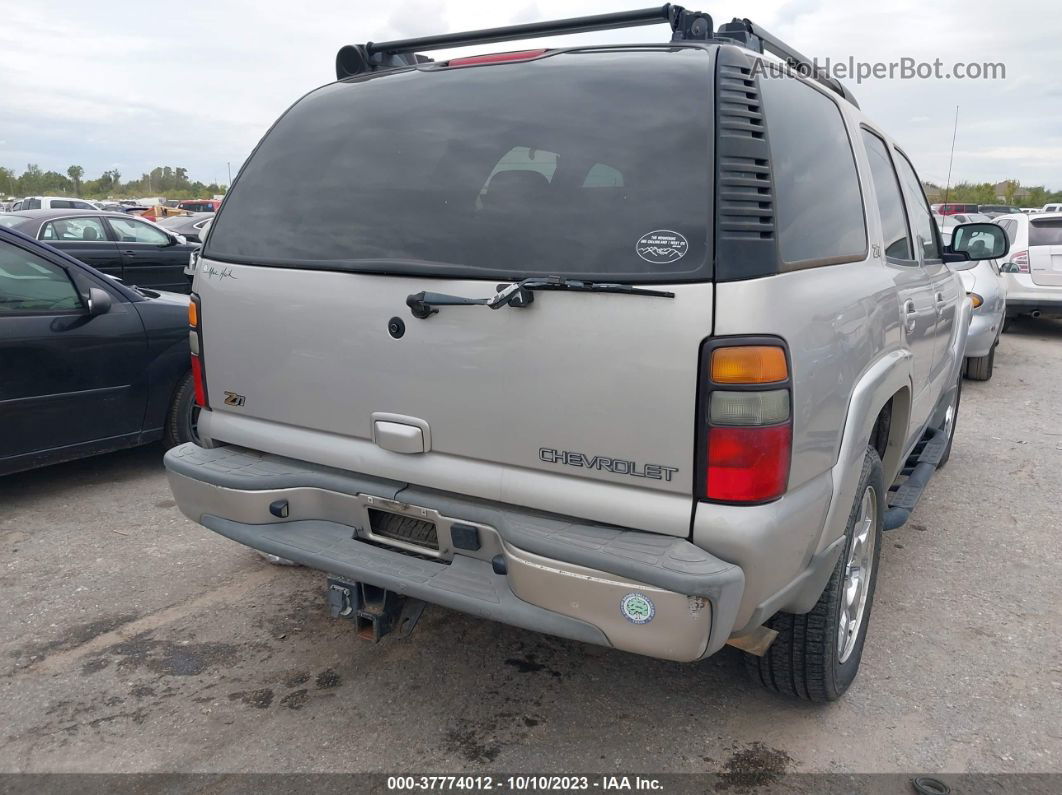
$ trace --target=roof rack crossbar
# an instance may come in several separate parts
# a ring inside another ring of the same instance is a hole
[[[671,4],[651,8],[494,28],[377,43],[370,42],[365,45],[367,55],[408,53],[479,44],[500,42],[547,36],[633,27],[669,22],[672,18],[672,9],[683,10]]]
[[[828,75],[810,59],[793,48],[757,24],[746,18],[742,19],[735,18],[732,22],[720,26],[718,35],[736,39],[750,48],[776,55],[801,74],[814,80],[838,94],[858,108],[858,103],[848,89],[838,80]]]

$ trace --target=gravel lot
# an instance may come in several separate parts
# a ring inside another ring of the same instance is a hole
[[[696,666],[667,663],[537,635],[431,607],[412,636],[375,645],[358,640],[347,624],[328,618],[321,573],[267,565],[256,555],[193,524],[178,513],[168,489],[158,447],[129,451],[0,479],[0,600],[0,771],[337,771],[724,772],[748,764],[769,778],[779,772],[1062,772],[1062,663],[1060,657],[1062,594],[1062,322],[1024,320],[1003,338],[991,383],[965,383],[954,452],[906,526],[886,536],[874,613],[860,676],[843,701],[823,708],[779,699],[746,682],[740,654],[731,648]]]

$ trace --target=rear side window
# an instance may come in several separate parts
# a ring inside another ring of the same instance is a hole
[[[908,232],[902,196],[897,175],[895,171],[885,142],[875,134],[864,128],[863,137],[868,157],[881,223],[885,254],[889,258],[909,261],[913,259],[913,255]]]
[[[867,242],[862,199],[851,144],[840,110],[833,101],[796,78],[766,75],[759,80],[767,124],[782,259],[789,264],[813,261],[824,264],[862,259],[866,254]]]
[[[1029,242],[1030,246],[1062,245],[1062,219],[1046,219],[1030,221],[1029,236]]]
[[[937,242],[935,226],[921,183],[912,165],[903,153],[898,152],[897,169],[906,192],[907,208],[911,226],[911,231],[915,241],[915,250],[920,252],[925,260],[939,259],[940,254]],[[988,222],[988,217],[980,216],[972,220]]]
[[[373,75],[328,85],[303,98],[273,127],[243,169],[211,231],[204,255],[215,259],[256,264],[499,279],[555,274],[570,277],[641,282],[710,279],[713,173],[712,56],[702,49],[584,50],[516,63],[463,68],[411,70]],[[690,93],[678,99],[675,86],[687,86]]]

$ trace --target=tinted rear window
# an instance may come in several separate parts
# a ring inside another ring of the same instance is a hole
[[[384,74],[323,87],[304,98],[275,125],[243,169],[212,230],[205,256],[236,262],[491,278],[552,274],[631,281],[659,281],[710,278],[708,254],[712,188],[711,129],[712,61],[704,49],[656,49],[622,51],[586,50],[520,63]]]
[[[1056,245],[1062,245],[1062,219],[1047,219],[1038,221],[1031,221],[1029,231],[1029,246]]]
[[[796,78],[777,76],[773,73],[760,79],[772,159],[781,253],[785,263],[836,262],[861,259],[866,255],[867,241],[861,193],[852,149],[842,116],[834,101]]]

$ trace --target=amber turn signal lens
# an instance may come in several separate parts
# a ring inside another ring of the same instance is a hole
[[[983,298],[979,294],[972,292],[968,292],[967,294],[971,299],[973,308],[975,309],[979,307],[983,304]]]
[[[194,328],[198,328],[197,305],[195,301],[190,301],[188,307],[188,318],[190,327]]]
[[[711,378],[713,382],[721,384],[755,384],[781,382],[788,378],[788,371],[784,351],[781,347],[771,346],[735,346],[718,348],[712,352],[711,363]]]

